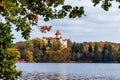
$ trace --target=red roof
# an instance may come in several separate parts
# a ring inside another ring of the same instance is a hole
[[[61,34],[59,30],[58,29],[55,35],[61,35]]]

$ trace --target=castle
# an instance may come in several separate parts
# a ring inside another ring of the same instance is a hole
[[[62,38],[61,34],[59,30],[57,30],[55,34],[57,36],[55,37],[43,37],[43,40],[47,43],[49,39],[51,43],[55,42],[55,41],[59,40],[62,45],[63,48],[67,48],[67,41],[69,40],[65,39],[62,39]]]

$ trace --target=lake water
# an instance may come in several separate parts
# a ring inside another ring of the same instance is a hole
[[[84,75],[91,76],[105,76],[118,78],[118,80],[120,80],[120,64],[114,63],[107,64],[99,63],[17,63],[16,66],[17,64],[17,69],[20,70],[27,72],[38,72],[43,73],[41,72],[46,73],[55,73],[70,74],[75,74],[82,75],[86,76]]]

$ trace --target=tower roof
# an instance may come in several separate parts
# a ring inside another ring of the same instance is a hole
[[[60,31],[58,29],[57,32],[56,31],[55,35],[61,35]]]

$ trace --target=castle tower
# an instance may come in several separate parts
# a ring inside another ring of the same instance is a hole
[[[55,32],[56,38],[60,39],[61,38],[61,34],[59,30],[57,30],[56,34]]]

